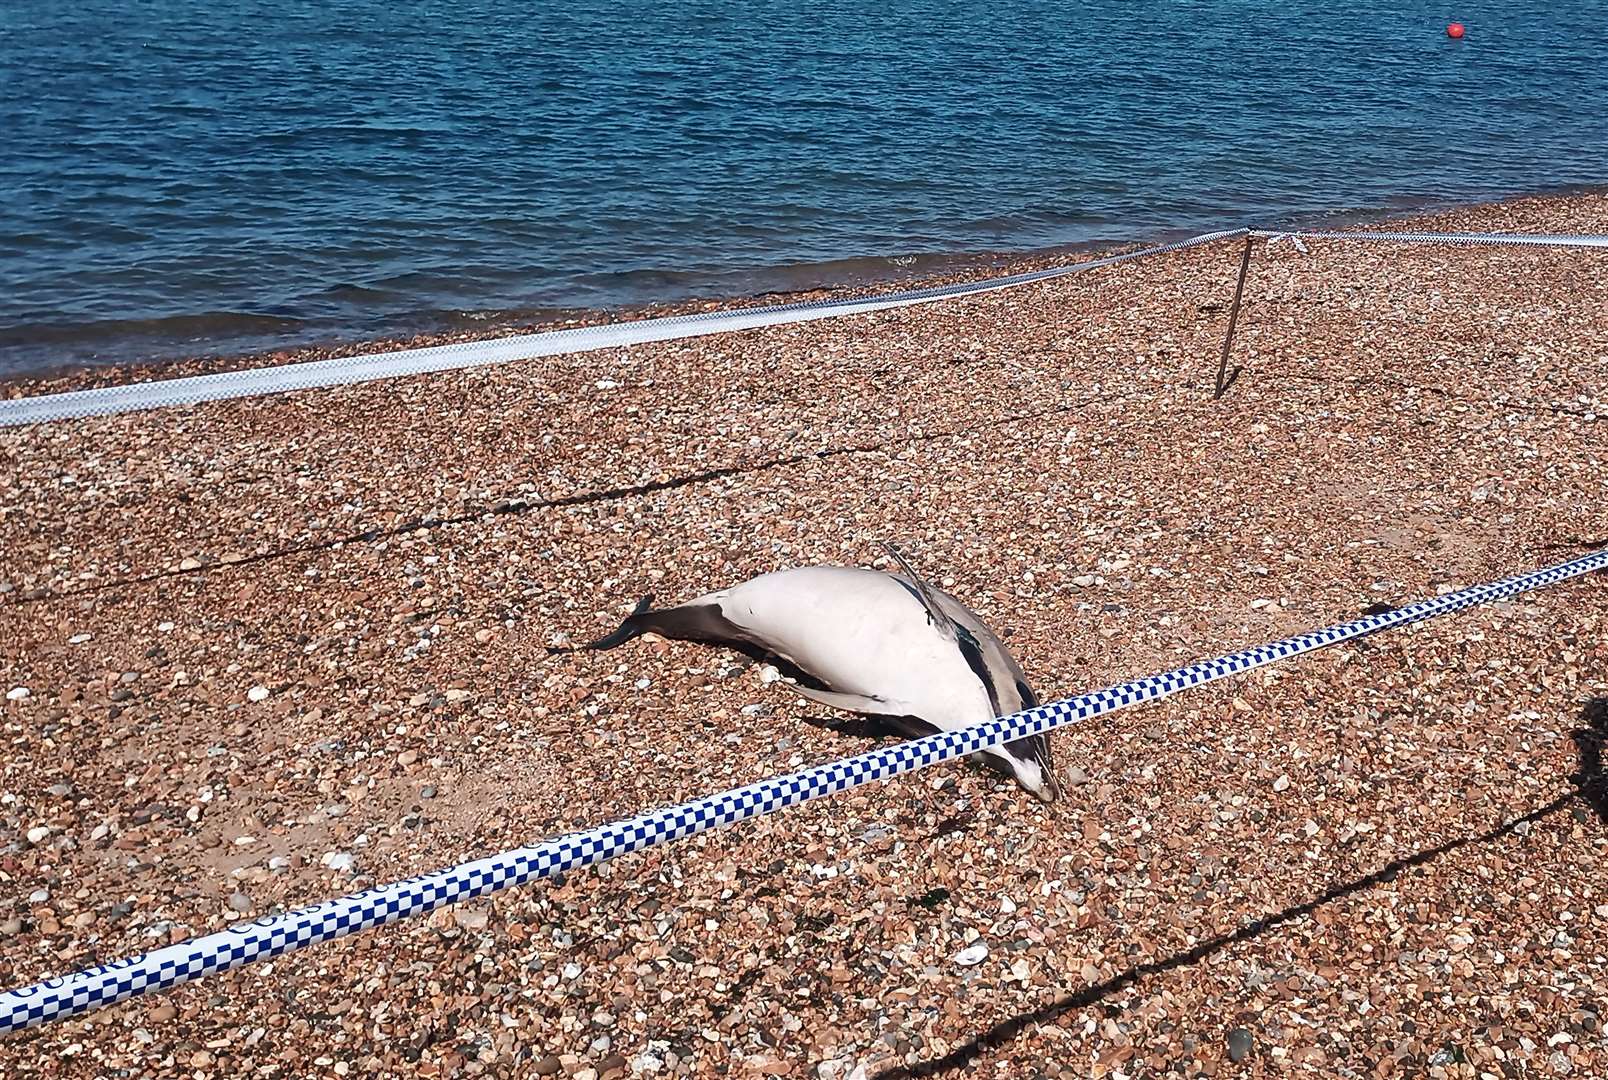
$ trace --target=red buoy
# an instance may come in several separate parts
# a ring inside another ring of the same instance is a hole
[[[1463,24],[1457,22],[1453,22],[1448,25],[1446,29],[1447,36],[1453,39],[1460,39],[1464,37],[1465,32],[1465,28]]]

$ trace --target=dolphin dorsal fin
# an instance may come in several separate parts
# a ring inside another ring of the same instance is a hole
[[[937,628],[942,635],[951,640],[959,639],[959,631],[953,619],[946,613],[938,602],[932,587],[919,576],[896,548],[889,543],[881,542],[880,546],[895,560],[913,588],[913,593],[926,610],[929,624]]]

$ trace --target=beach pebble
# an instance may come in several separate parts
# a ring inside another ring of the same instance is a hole
[[[250,897],[246,894],[238,891],[231,895],[228,901],[229,906],[233,911],[241,913],[249,912],[253,906]]]
[[[29,844],[34,845],[40,844],[51,835],[51,829],[47,826],[37,826],[29,829],[25,835]]]
[[[1253,1038],[1251,1032],[1243,1027],[1237,1027],[1228,1032],[1227,1039],[1227,1048],[1230,1060],[1237,1063],[1244,1060],[1251,1052],[1253,1045]]]
[[[31,694],[30,688],[23,686],[18,686],[9,690],[6,695],[7,701],[20,701],[29,698]]]
[[[271,692],[267,687],[259,684],[251,687],[247,694],[248,700],[254,703],[264,701],[270,696]]]
[[[470,907],[461,907],[454,908],[453,915],[454,922],[463,929],[474,931],[484,930],[489,924],[489,913],[482,906]]]
[[[336,872],[346,872],[352,870],[355,864],[354,856],[346,852],[331,851],[324,854],[321,859],[321,865]]]
[[[989,953],[987,946],[980,942],[978,942],[960,951],[954,958],[954,962],[960,967],[971,967],[979,964],[988,957]]]
[[[1290,787],[1290,781],[1287,775],[1281,774],[1273,783],[1272,787],[1275,792],[1282,792],[1286,790]]]

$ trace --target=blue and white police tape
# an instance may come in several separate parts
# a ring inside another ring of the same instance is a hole
[[[807,301],[679,315],[299,363],[0,400],[0,427],[21,425],[360,383],[375,380],[514,362],[547,356],[575,353],[887,310],[1012,288],[1245,235],[1245,228],[1203,234],[1146,248],[1025,273],[856,298]]]
[[[778,810],[1138,704],[1367,635],[1528,592],[1608,568],[1608,549],[1554,566],[1224,656],[964,729],[917,739],[599,827],[254,922],[0,995],[0,1034],[94,1010],[149,991],[169,988],[198,978],[434,910],[440,907]]]

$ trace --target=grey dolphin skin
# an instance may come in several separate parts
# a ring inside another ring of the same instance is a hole
[[[775,659],[798,679],[792,690],[813,701],[845,711],[887,718],[898,731],[913,736],[962,728],[1039,705],[1023,671],[996,635],[961,601],[921,580],[892,548],[887,549],[904,571],[898,575],[867,569],[815,566],[770,573],[670,608],[653,609],[651,596],[644,597],[615,631],[583,646],[548,649],[551,654],[616,648],[648,632],[667,638],[733,647],[748,654]],[[1013,776],[1022,788],[1048,804],[1060,796],[1047,736],[1039,735],[985,751],[983,759]]]

